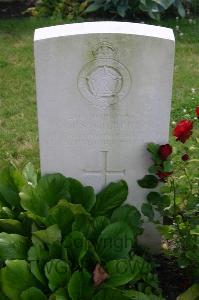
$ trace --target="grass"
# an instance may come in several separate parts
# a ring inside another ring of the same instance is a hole
[[[15,19],[9,20],[0,20],[0,162],[7,160],[20,167],[30,160],[39,167],[38,132],[36,114],[35,79],[34,74],[33,41],[34,28],[36,28],[63,23],[63,21],[58,21],[50,19],[41,19],[31,18],[19,20]],[[172,121],[184,117],[194,117],[194,107],[199,104],[199,19],[194,20],[191,24],[187,19],[176,22],[176,20],[162,21],[160,25],[175,28],[179,25],[179,30],[175,31],[177,40],[173,94],[172,117]]]

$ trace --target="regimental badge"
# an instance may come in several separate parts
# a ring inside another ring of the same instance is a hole
[[[103,109],[109,106],[117,103],[127,95],[130,89],[131,85],[131,77],[129,72],[126,67],[117,60],[117,51],[110,43],[106,42],[101,42],[92,53],[93,53],[94,60],[87,63],[82,69],[79,74],[78,81],[78,87],[80,92],[84,98],[88,100],[93,104],[98,107]]]

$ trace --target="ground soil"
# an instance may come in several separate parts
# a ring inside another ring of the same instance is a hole
[[[192,281],[190,277],[186,274],[184,270],[179,268],[175,261],[164,256],[160,255],[159,255],[155,257],[155,261],[157,265],[157,271],[160,283],[160,287],[162,288],[163,292],[163,296],[168,300],[176,300],[176,298],[188,288],[192,285]]]

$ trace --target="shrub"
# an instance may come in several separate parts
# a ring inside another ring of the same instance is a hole
[[[6,167],[1,170],[0,175],[0,294],[1,300],[29,300],[34,299],[43,300],[47,299],[52,300],[80,300],[100,300],[112,298],[116,300],[140,299],[147,300],[162,299],[158,285],[157,277],[154,273],[153,266],[143,258],[137,255],[137,236],[142,233],[142,224],[141,215],[135,207],[124,203],[128,193],[128,188],[125,181],[120,181],[116,183],[111,183],[96,196],[91,186],[84,186],[78,181],[72,178],[67,178],[60,174],[46,175],[42,177],[35,171],[30,163],[21,173],[12,167]]]
[[[87,17],[90,13],[94,18],[107,17],[117,17],[122,18],[126,17],[131,19],[133,17],[138,14],[145,14],[149,16],[154,19],[159,19],[161,15],[170,9],[174,9],[181,17],[185,17],[185,9],[192,0],[138,0],[133,1],[131,0],[72,0],[74,1],[66,0],[40,0],[37,2],[36,9],[32,9],[32,13],[37,15],[38,14],[44,16],[55,16],[68,17],[71,19],[75,19],[79,17]],[[196,6],[193,4],[194,8]]]
[[[147,202],[142,205],[142,213],[151,221],[155,224],[165,239],[163,246],[166,254],[176,258],[180,268],[185,269],[189,275],[192,275],[194,279],[199,279],[199,188],[198,181],[199,177],[198,168],[199,161],[198,156],[198,150],[196,146],[198,143],[197,132],[198,134],[197,121],[187,120],[181,120],[176,126],[173,131],[176,140],[173,149],[173,161],[171,160],[172,156],[172,148],[169,144],[163,145],[149,144],[148,149],[152,158],[153,164],[149,169],[149,174],[137,182],[142,187],[152,189],[157,187],[159,182],[165,182],[166,186],[161,186],[160,192],[151,190],[147,196]],[[157,217],[157,213],[164,218],[164,225],[161,225]],[[199,119],[199,108],[196,108],[196,115]],[[194,147],[192,144],[194,141]]]
[[[158,19],[163,12],[167,10],[171,7],[175,7],[179,15],[183,17],[185,16],[184,1],[182,0],[169,0],[171,1],[165,0],[148,0],[150,1],[142,0],[131,1],[129,0],[90,0],[92,1],[87,1],[89,4],[85,11],[87,13],[95,12],[96,11],[101,10],[124,17],[129,13],[131,14],[134,13],[139,12],[139,11],[147,13],[150,17],[154,19]]]

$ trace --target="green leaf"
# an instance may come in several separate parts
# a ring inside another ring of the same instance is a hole
[[[45,250],[45,248],[43,244],[44,243],[42,243],[38,241],[37,243],[35,242],[34,246],[30,247],[29,251],[28,252],[28,259],[31,263],[31,261],[36,261],[45,262],[49,260],[49,254],[47,250]]]
[[[101,262],[100,258],[96,251],[95,247],[93,245],[89,240],[88,243],[88,250],[84,258],[84,267],[90,268],[91,265],[94,266],[98,263],[102,263]]]
[[[47,244],[51,244],[57,241],[60,242],[62,237],[61,236],[61,232],[58,226],[56,225],[57,224],[53,225],[44,230],[37,231],[33,232],[33,236],[34,236],[41,241]]]
[[[147,273],[147,275],[150,273],[151,269],[151,265],[147,262],[141,257],[134,255],[132,259],[131,260],[127,259],[115,260],[111,261],[106,264],[106,270],[109,274],[109,278],[106,283],[111,286],[115,287],[124,285],[130,282],[135,283],[143,278]]]
[[[39,262],[35,261],[31,261],[30,264],[31,273],[35,276],[35,278],[45,286],[46,284],[45,276],[43,274],[41,269],[39,265]],[[40,263],[42,262],[41,260]]]
[[[2,231],[8,233],[24,234],[25,231],[24,230],[22,223],[20,221],[11,219],[0,219],[0,231]]]
[[[24,177],[30,185],[31,184],[34,188],[37,185],[38,175],[32,163],[30,161],[24,168],[22,172],[22,173]]]
[[[66,249],[67,248],[68,255],[70,259],[80,266],[81,266],[82,260],[86,254],[88,250],[88,242],[85,237],[82,233],[77,231],[72,231],[64,240],[63,245]]]
[[[44,217],[48,216],[48,211],[51,207],[56,205],[60,199],[70,199],[69,188],[69,182],[63,175],[59,174],[52,174],[50,175],[46,175],[42,177],[38,183],[38,185],[34,188],[28,185],[24,187],[20,194],[21,200],[21,204],[24,209],[29,211],[39,216]]]
[[[186,14],[184,7],[181,1],[179,0],[175,0],[174,4],[176,7],[180,16],[184,18]]]
[[[163,162],[163,168],[164,172],[173,172],[173,165],[172,161],[167,161],[167,160]]]
[[[117,11],[118,15],[120,15],[123,19],[125,16],[129,6],[128,5],[128,0],[123,0],[125,1],[119,2],[119,5],[117,5]]]
[[[145,175],[143,178],[137,181],[138,185],[143,188],[150,189],[156,188],[158,185],[158,178],[152,175]]]
[[[150,192],[147,196],[147,200],[150,204],[154,205],[158,205],[158,204],[161,200],[161,195],[157,192]]]
[[[96,248],[97,252],[101,258],[105,261],[116,259],[128,258],[129,254],[129,250],[130,251],[134,242],[134,234],[132,230],[126,223],[122,222],[117,222],[109,225],[103,230],[98,239]]]
[[[49,251],[49,255],[52,259],[55,258],[63,258],[63,247],[61,243],[62,242],[55,241],[57,242],[55,242],[50,245],[48,245]]]
[[[1,276],[2,290],[5,295],[11,300],[21,300],[20,296],[22,292],[29,288],[34,286],[35,287],[37,286],[37,282],[36,280],[31,273],[27,262],[23,260],[7,260],[6,263],[6,267],[2,268],[1,271]]]
[[[84,12],[87,13],[91,13],[96,11],[102,7],[103,7],[103,5],[99,3],[100,4],[94,3],[93,3],[87,7]]]
[[[59,205],[63,207],[69,208],[72,212],[74,216],[78,215],[82,214],[80,215],[84,214],[89,216],[89,214],[81,204],[74,204],[62,199],[62,200],[59,201],[58,204]]]
[[[63,287],[67,285],[71,275],[70,268],[68,264],[62,260],[58,259],[54,259],[50,261],[45,265],[45,274],[49,281],[49,288],[53,291],[61,287]]]
[[[154,213],[153,208],[149,203],[143,203],[141,207],[141,210],[144,216],[148,217],[150,221],[152,221],[154,217]]]
[[[92,230],[92,235],[90,235],[89,239],[93,241],[93,242],[97,241],[98,238],[101,233],[110,223],[109,219],[107,217],[103,216],[100,216],[96,217],[93,221],[92,226],[93,232]]]
[[[149,143],[147,146],[147,150],[151,153],[154,154],[158,153],[158,152],[160,145],[158,144],[153,143]]]
[[[96,200],[96,198],[94,190],[91,186],[88,186],[84,187],[78,180],[71,178],[67,178],[67,179],[69,182],[70,199],[72,203],[79,204],[80,204],[88,211],[90,211],[94,205]]]
[[[28,247],[29,247],[28,239],[20,235],[16,234],[0,233],[0,259],[4,260],[11,259],[9,260],[16,259],[23,259],[27,258]]]
[[[132,270],[130,260],[126,259],[122,259],[118,260],[115,260],[111,261],[106,264],[106,270],[108,273],[109,274],[109,278],[106,283],[110,286],[116,287],[124,285],[135,279],[136,279],[137,274]]]
[[[127,290],[123,293],[126,293],[124,294],[130,298],[128,299],[139,300],[150,300],[148,296],[143,293],[139,291],[133,290]],[[154,300],[157,298],[151,298],[151,300],[154,299]]]
[[[30,288],[24,291],[21,295],[21,300],[47,300],[47,298],[43,293],[42,291],[37,288],[33,287]]]
[[[25,183],[25,179],[23,177],[17,170],[12,167],[4,167],[0,172],[0,188],[1,200],[3,200],[5,204],[7,203],[10,208],[14,207],[15,208],[20,208],[20,201],[19,192],[22,187]]]
[[[78,231],[83,233],[85,237],[89,239],[89,238],[92,234],[93,230],[93,225],[91,217],[90,217],[86,215],[77,215],[73,224],[72,229],[74,231]]]
[[[159,169],[159,166],[155,165],[153,165],[148,168],[148,172],[151,174],[156,174]]]
[[[114,211],[111,217],[111,222],[115,222],[120,221],[126,222],[133,231],[135,233],[140,233],[140,227],[142,224],[141,215],[137,208],[128,204],[125,205],[114,210]]]
[[[82,272],[78,271],[74,272],[69,282],[68,287],[69,296],[70,296],[72,300],[89,299],[91,299],[94,289],[93,288],[93,284],[91,276],[89,273],[83,270]]]
[[[55,206],[49,210],[49,215],[48,213],[47,221],[48,225],[57,224],[62,233],[63,237],[64,236],[70,232],[71,232],[72,226],[72,224],[74,220],[74,215],[72,211],[67,202],[63,200],[64,201],[59,201],[59,203]]]
[[[176,300],[199,300],[199,283],[198,285],[197,283],[193,285],[182,294],[176,298],[178,299]]]
[[[100,192],[97,196],[96,203],[92,211],[92,215],[97,216],[102,215],[106,215],[110,212],[115,208],[121,205],[126,199],[128,195],[128,188],[127,183],[123,180],[120,181],[116,183],[111,183]]]
[[[173,239],[173,237],[176,232],[175,226],[173,225],[158,225],[156,226],[159,231],[161,234],[162,235],[166,238],[164,239]]]
[[[13,212],[10,208],[6,207],[1,207],[0,210],[0,218],[3,219],[14,219],[15,217],[14,213]]]
[[[93,300],[111,300],[109,299],[118,300],[129,300],[130,298],[124,295],[124,294],[121,290],[117,289],[109,288],[103,288],[105,289],[101,289],[92,299]],[[133,299],[132,297],[131,299]]]
[[[190,230],[190,234],[195,235],[199,235],[199,225],[196,225],[194,229]]]
[[[77,215],[72,227],[73,231],[79,231],[83,233],[86,238],[94,242],[97,240],[102,231],[106,226],[110,224],[110,223],[109,219],[103,216],[100,216],[93,219],[90,216],[86,215]]]
[[[49,299],[50,300],[68,300],[69,298],[67,296],[65,289],[61,288],[59,289],[52,295],[51,296]]]

